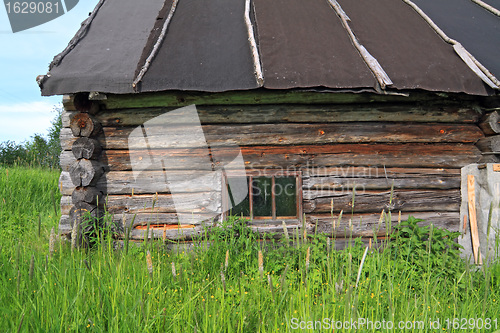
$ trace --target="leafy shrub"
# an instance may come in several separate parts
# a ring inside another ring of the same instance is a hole
[[[398,225],[394,227],[395,232],[392,242],[389,243],[389,247],[392,252],[393,257],[399,262],[411,267],[414,274],[420,274],[432,272],[435,277],[442,276],[445,278],[453,278],[462,271],[464,263],[460,259],[460,249],[462,246],[454,241],[461,234],[458,232],[452,232],[444,229],[433,227],[433,224],[427,226],[419,225],[423,220],[409,216],[408,220],[402,222]]]
[[[226,252],[229,251],[228,271],[237,274],[247,271],[248,267],[255,266],[257,262],[258,244],[257,240],[258,236],[248,227],[246,218],[236,217],[231,216],[221,223],[206,230],[209,234],[208,239],[208,248],[198,246],[197,251],[207,251],[207,257],[212,260],[206,263],[205,269],[212,275],[220,272],[218,267],[211,263],[215,262],[225,263]]]

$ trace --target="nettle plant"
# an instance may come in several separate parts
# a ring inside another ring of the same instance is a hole
[[[461,246],[455,240],[461,234],[458,232],[452,232],[448,230],[434,227],[432,224],[428,225],[419,225],[423,220],[409,216],[408,220],[402,222],[398,225],[394,227],[393,241],[388,244],[395,259],[404,259],[397,262],[412,266],[415,273],[424,272],[432,272],[436,275],[441,275],[445,278],[450,278],[455,277],[458,272],[463,271],[463,267],[464,263],[459,259]]]

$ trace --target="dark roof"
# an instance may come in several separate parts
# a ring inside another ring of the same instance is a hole
[[[422,89],[429,91],[492,95],[500,82],[493,76],[500,77],[500,17],[470,0],[337,0],[148,0],[102,0],[64,51],[54,59],[47,76],[39,80],[43,95],[63,94],[92,91],[117,94],[174,90],[215,92],[261,88],[274,89],[293,89],[297,88],[366,91]],[[485,0],[487,4],[499,8],[499,0]],[[250,21],[244,20],[248,10]],[[477,66],[472,62],[473,57],[478,60]],[[458,43],[464,46],[466,51],[458,47]],[[447,35],[439,34],[439,28]]]

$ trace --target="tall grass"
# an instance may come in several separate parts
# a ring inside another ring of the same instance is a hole
[[[17,167],[0,167],[0,239],[12,239],[31,238],[37,234],[39,225],[41,228],[40,232],[47,234],[51,227],[57,227],[59,215],[58,209],[60,197],[58,186],[59,171],[43,168]]]
[[[92,249],[71,251],[70,243],[57,241],[53,255],[49,256],[48,241],[50,229],[55,222],[49,193],[30,206],[28,193],[18,194],[19,208],[6,210],[4,214],[19,215],[25,202],[25,212],[38,208],[37,213],[25,213],[34,218],[39,212],[43,215],[42,236],[38,238],[35,218],[23,230],[23,235],[12,231],[9,237],[1,237],[0,266],[0,331],[5,332],[262,332],[294,332],[305,326],[306,331],[333,331],[325,325],[340,321],[357,321],[358,332],[494,332],[500,324],[500,267],[499,263],[477,269],[441,250],[437,256],[419,252],[421,265],[412,265],[412,252],[405,251],[409,245],[406,239],[395,239],[391,246],[375,240],[371,251],[358,239],[341,251],[334,251],[336,238],[328,239],[326,235],[309,235],[298,244],[272,238],[261,240],[238,218],[227,221],[199,239],[190,251],[184,251],[182,242],[169,251],[162,240],[130,244],[127,252],[110,237],[99,238]],[[453,318],[483,318],[483,329],[453,329]],[[358,325],[363,318],[376,324],[391,321],[396,327],[392,330]],[[45,188],[50,193],[56,186],[56,176],[49,173]],[[19,169],[19,176],[43,171]],[[439,320],[441,329],[432,329],[428,323]],[[11,188],[17,193],[35,183]],[[409,328],[397,329],[398,321],[403,321]],[[485,318],[490,318],[490,329],[484,329]],[[445,327],[447,318],[451,319],[450,330]],[[353,330],[336,328],[335,332],[348,332]],[[440,269],[442,262],[453,270]],[[418,330],[420,320],[424,326]]]

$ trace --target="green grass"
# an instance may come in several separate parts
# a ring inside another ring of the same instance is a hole
[[[59,208],[60,196],[58,188],[58,179],[60,174],[59,170],[37,168],[19,167],[4,167],[0,166],[0,228],[1,232],[0,239],[26,239],[33,240],[31,245],[38,244],[38,241],[34,241],[33,237],[37,235],[39,222],[41,222],[41,233],[47,236],[52,226],[57,227],[59,216]]]
[[[11,168],[7,179],[5,168],[0,170],[0,200],[5,199],[6,203],[1,202],[0,270],[0,332],[11,332],[287,332],[302,331],[299,327],[320,326],[314,321],[321,321],[324,328],[333,321],[357,321],[358,332],[493,332],[500,329],[500,263],[477,269],[453,257],[452,251],[433,251],[425,242],[409,244],[407,239],[399,239],[382,250],[369,250],[360,271],[365,246],[358,240],[343,251],[332,251],[334,238],[328,248],[327,236],[309,235],[306,241],[299,235],[289,235],[296,241],[288,243],[283,240],[261,241],[238,220],[229,221],[198,242],[198,246],[191,251],[167,250],[161,241],[115,250],[113,240],[108,237],[98,240],[99,245],[88,251],[71,251],[68,242],[57,242],[53,256],[48,255],[49,229],[57,223],[50,193],[57,190],[57,171]],[[392,321],[394,329],[369,329],[358,325],[361,317],[374,323]],[[470,329],[468,324],[481,324],[479,319],[489,320],[490,329]],[[409,322],[408,326],[423,324],[424,329],[398,329],[398,321]],[[461,319],[474,319],[465,325],[466,329],[453,329],[453,319],[458,317],[458,326],[465,324]],[[263,253],[263,279],[259,272],[258,251]],[[42,234],[38,236],[37,226],[39,214],[42,218]],[[152,272],[148,272],[147,251],[151,252]],[[428,324],[438,320],[442,328],[433,330]],[[172,262],[175,267],[175,277],[172,271]],[[446,319],[450,320],[448,330]]]

